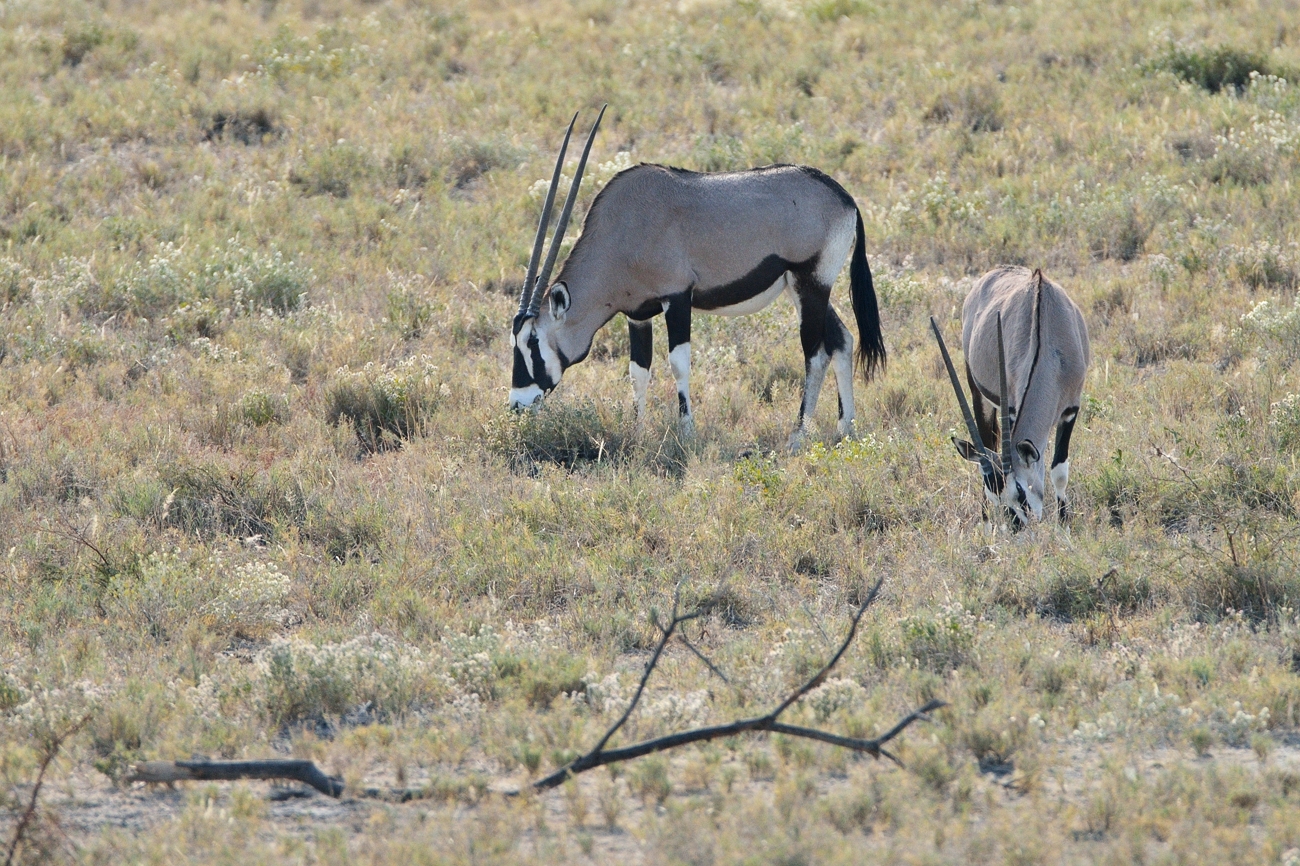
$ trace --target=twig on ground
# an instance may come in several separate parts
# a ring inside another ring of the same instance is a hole
[[[707,613],[708,605],[687,614],[678,614],[679,587],[674,599],[673,617],[667,625],[659,625],[661,637],[646,666],[633,698],[622,715],[606,732],[592,750],[534,783],[534,789],[544,790],[561,785],[570,777],[589,770],[687,744],[713,740],[750,732],[768,732],[812,739],[879,757],[883,756],[901,764],[884,746],[914,722],[928,718],[927,713],[947,705],[943,701],[932,700],[908,715],[879,737],[870,740],[846,737],[815,729],[781,723],[778,718],[793,704],[821,684],[841,659],[854,639],[863,615],[876,598],[883,583],[883,578],[871,590],[853,615],[848,632],[835,654],[821,669],[770,712],[762,716],[737,720],[728,724],[688,730],[624,747],[606,750],[605,746],[618,730],[622,728],[639,702],[649,678],[658,663],[664,648],[681,624]]]

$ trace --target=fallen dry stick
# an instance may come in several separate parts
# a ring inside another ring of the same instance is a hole
[[[178,781],[228,781],[246,779],[272,780],[279,779],[302,782],[332,797],[340,797],[345,786],[342,780],[328,776],[310,760],[290,760],[228,761],[192,760],[188,761],[147,761],[136,764],[127,781],[133,782],[172,783]]]

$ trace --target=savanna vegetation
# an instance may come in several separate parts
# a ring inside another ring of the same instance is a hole
[[[12,862],[157,863],[1300,863],[1300,366],[1300,12],[1292,2],[901,2],[897,0],[536,0],[278,0],[7,0],[0,7],[0,828],[6,841],[27,814]],[[803,369],[789,303],[740,319],[695,318],[695,437],[679,437],[661,330],[650,422],[633,424],[623,322],[615,320],[538,414],[508,414],[509,324],[557,140],[573,111],[610,103],[577,214],[616,171],[642,160],[709,170],[798,161],[832,173],[860,202],[891,358],[886,375],[858,390],[860,439],[834,443],[834,398],[824,397],[812,446],[785,455]],[[1095,356],[1073,454],[1074,519],[1013,534],[982,524],[978,480],[947,441],[961,420],[925,323],[933,313],[953,336],[963,295],[979,272],[1001,262],[1043,267],[1086,311]],[[525,784],[589,747],[626,704],[678,584],[685,605],[712,598],[712,614],[684,630],[728,680],[672,644],[622,742],[768,707],[827,658],[866,588],[883,575],[884,592],[833,680],[790,710],[790,720],[866,737],[935,696],[951,705],[895,742],[905,770],[783,737],[734,738],[594,772],[543,796]],[[308,756],[352,786],[417,787],[412,803],[297,798],[260,782],[149,789],[125,781],[136,760]]]

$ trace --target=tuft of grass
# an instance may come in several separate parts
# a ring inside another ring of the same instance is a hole
[[[526,468],[541,463],[553,463],[572,470],[581,464],[622,461],[632,453],[634,434],[631,421],[620,405],[586,399],[575,402],[544,401],[541,406],[531,411],[499,416],[488,425],[486,441],[490,451],[509,460],[512,465]]]
[[[1172,43],[1167,46],[1162,54],[1147,63],[1149,69],[1166,71],[1211,93],[1218,93],[1228,87],[1239,93],[1245,90],[1251,82],[1252,74],[1287,76],[1287,71],[1278,67],[1263,53],[1227,44],[1215,46],[1195,46]]]
[[[421,354],[391,365],[368,364],[357,372],[344,367],[335,374],[326,394],[326,420],[335,427],[345,422],[352,427],[363,450],[372,453],[399,447],[403,442],[422,435],[446,392],[437,367]]]

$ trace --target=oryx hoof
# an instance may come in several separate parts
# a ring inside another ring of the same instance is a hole
[[[854,421],[851,420],[847,421],[840,421],[837,425],[837,432],[839,440],[843,440],[847,439],[851,440],[857,438]]]
[[[692,439],[695,435],[695,423],[692,415],[684,415],[679,417],[678,426],[680,436],[684,439]]]
[[[787,452],[792,455],[796,455],[802,452],[806,444],[807,435],[805,430],[801,428],[793,432],[790,437],[787,444]]]

